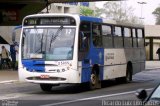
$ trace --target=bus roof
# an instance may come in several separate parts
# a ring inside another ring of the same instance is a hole
[[[144,25],[140,24],[135,24],[124,22],[119,22],[114,20],[110,20],[103,18],[102,21],[103,19],[103,23],[117,26],[131,27],[140,28],[144,28]]]
[[[100,18],[93,17],[87,16],[80,16],[80,20],[83,21],[88,21],[93,22],[102,23],[104,21]]]
[[[74,16],[75,18],[75,16],[80,18],[81,21],[85,21],[99,23],[107,24],[121,26],[131,27],[140,28],[144,28],[144,26],[142,25],[133,24],[123,23],[118,22],[114,21],[110,21],[102,18],[100,18],[89,16],[81,16],[78,14],[71,14],[67,13],[69,14],[57,13],[48,13],[46,14],[35,14],[26,16],[26,18],[29,17],[44,17],[59,16]]]

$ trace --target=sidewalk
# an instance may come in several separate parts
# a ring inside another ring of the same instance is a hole
[[[146,70],[155,69],[160,69],[160,61],[146,61]]]
[[[10,69],[8,70],[0,70],[0,84],[4,83],[8,83],[17,82],[18,80],[18,71],[14,71]],[[146,70],[160,69],[160,61],[146,61]]]
[[[0,84],[4,83],[8,83],[17,82],[18,80],[18,71],[14,71],[10,69],[8,70],[0,70]]]

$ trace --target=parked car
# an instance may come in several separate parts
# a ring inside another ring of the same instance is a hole
[[[151,93],[150,95],[147,95],[147,91],[143,89],[141,89],[137,90],[136,94],[137,98],[141,100],[143,104],[143,106],[160,106],[160,83]]]

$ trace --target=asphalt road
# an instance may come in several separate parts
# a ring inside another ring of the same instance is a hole
[[[95,90],[91,91],[87,88],[85,84],[81,85],[64,85],[58,86],[53,88],[51,92],[42,92],[38,84],[24,83],[12,83],[0,84],[0,101],[1,99],[0,106],[7,106],[57,106],[109,106],[109,104],[113,106],[115,102],[116,103],[133,102],[137,102],[137,99],[135,95],[136,90],[142,88],[147,89],[148,93],[150,93],[153,88],[160,82],[160,70],[156,69],[158,70],[154,70],[142,72],[137,74],[133,76],[133,81],[129,83],[126,84],[122,83],[118,83],[114,80],[110,80],[108,81],[102,82],[102,88],[100,89]]]

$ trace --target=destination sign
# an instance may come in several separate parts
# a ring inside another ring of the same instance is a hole
[[[24,25],[76,25],[75,19],[74,19],[71,17],[36,17],[32,18],[28,18],[24,20]]]

